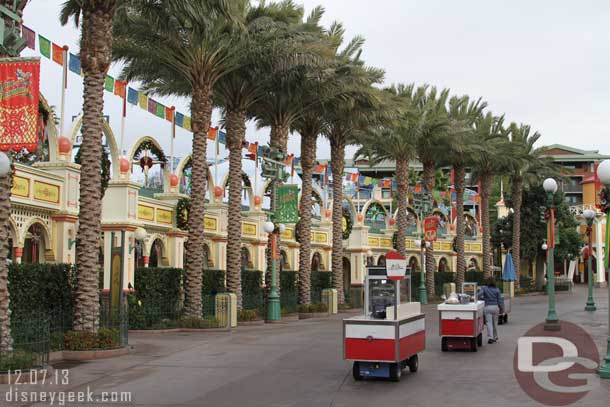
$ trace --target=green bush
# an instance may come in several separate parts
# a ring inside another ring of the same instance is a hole
[[[202,295],[214,295],[218,293],[226,292],[225,283],[225,274],[223,270],[218,270],[204,269],[202,276]]]
[[[0,372],[3,372],[19,370],[25,370],[30,369],[36,366],[38,358],[38,356],[36,353],[23,350],[16,350],[7,354],[0,354]]]
[[[215,318],[211,317],[207,318],[189,317],[183,317],[178,320],[178,327],[182,328],[191,329],[198,329],[217,328],[219,325],[219,321]]]
[[[262,310],[264,307],[264,294],[262,286],[262,272],[254,270],[242,270],[241,274],[242,294],[242,305],[243,309],[253,310],[251,309]]]
[[[321,302],[321,296],[322,290],[328,288],[332,288],[332,272],[315,272],[315,271],[311,273],[311,302]]]
[[[259,315],[256,310],[247,309],[243,309],[238,311],[237,317],[238,321],[252,321],[259,320],[261,319]]]
[[[116,329],[100,328],[98,332],[98,347],[101,349],[114,349],[119,347],[120,342],[119,335],[119,331]]]
[[[328,312],[328,308],[326,304],[322,303],[314,303],[310,304],[302,304],[298,305],[297,309],[299,313],[321,313]]]
[[[279,273],[280,277],[280,300],[282,308],[286,309],[286,312],[292,313],[296,312],[296,309],[298,301],[298,287],[297,289],[298,272],[294,271],[283,271]]]
[[[141,301],[144,306],[159,306],[176,305],[181,303],[181,299],[182,289],[181,289],[183,270],[176,268],[152,268],[139,268],[135,270],[134,279],[135,292],[137,299]]]
[[[64,349],[72,351],[105,350],[118,348],[120,346],[119,333],[118,329],[100,328],[97,334],[90,331],[69,331],[64,334]]]
[[[434,272],[435,282],[435,295],[439,297],[443,294],[443,284],[448,283],[455,283],[455,273],[451,272]],[[421,273],[413,273],[412,276],[411,286],[412,288],[412,295],[413,301],[419,301],[419,289]]]
[[[466,271],[464,281],[467,282],[475,282],[480,286],[485,284],[485,282],[484,273],[480,271]],[[461,287],[456,287],[456,289],[461,290]]]

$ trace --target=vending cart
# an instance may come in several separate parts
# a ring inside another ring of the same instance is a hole
[[[443,303],[438,305],[439,319],[439,333],[441,337],[441,345],[442,351],[455,350],[461,349],[476,352],[478,347],[483,346],[484,312],[484,301],[477,300],[477,283],[464,283],[462,289],[462,293],[452,298],[448,299]]]
[[[395,276],[397,267],[389,254],[385,266],[368,266],[365,281],[364,314],[348,318],[343,320],[343,347],[344,359],[353,361],[353,376],[356,381],[368,377],[388,378],[395,381],[399,380],[403,370],[408,367],[411,372],[418,371],[418,354],[425,349],[425,315],[421,311],[420,302],[400,302],[400,285],[403,280],[408,284],[409,279],[405,280],[404,275],[407,269],[405,260],[401,278]]]

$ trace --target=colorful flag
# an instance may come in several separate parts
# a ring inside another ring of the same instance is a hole
[[[157,103],[156,108],[156,113],[157,117],[164,118],[165,118],[165,107],[163,104],[159,103]]]
[[[147,110],[149,113],[156,114],[156,107],[157,103],[154,99],[150,98],[149,97],[148,102]]]
[[[126,90],[127,82],[120,80],[116,79],[114,89],[114,94],[120,96],[121,98],[125,98],[126,96]]]
[[[254,142],[256,143],[251,143],[247,148],[249,154],[247,154],[247,158],[251,159],[252,160],[256,160],[258,155],[258,142]]]
[[[175,117],[175,121],[177,126],[183,127],[184,123],[184,116],[182,113],[178,112],[176,112]]]
[[[52,43],[52,60],[58,64],[63,66],[64,54],[64,49],[60,46],[54,43]]]
[[[183,121],[184,125],[184,128],[189,131],[191,131],[191,117],[187,116],[185,116]]]
[[[226,133],[222,131],[219,131],[218,136],[218,142],[221,144],[226,144]]]
[[[138,102],[138,91],[130,87],[128,88],[127,97],[127,101],[131,104],[136,105]]]
[[[36,36],[34,31],[24,25],[22,25],[22,37],[25,39],[27,47],[31,49],[35,50],[35,38]]]
[[[208,132],[207,138],[212,141],[216,140],[218,132],[218,127],[210,127],[209,131]]]
[[[147,109],[148,105],[148,97],[142,92],[138,92],[138,101],[139,107],[145,110]]]
[[[264,151],[264,147],[257,144],[257,157],[263,156]]]
[[[41,54],[47,58],[51,58],[51,42],[47,39],[41,35],[39,35],[39,49]]]
[[[106,74],[104,82],[104,86],[105,90],[109,92],[113,92],[114,88],[114,78]]]
[[[165,119],[168,121],[172,122],[174,118],[174,114],[173,113],[174,109],[171,107],[166,107],[165,110]]]
[[[80,75],[81,73],[81,63],[79,57],[71,53],[69,55],[69,67],[70,71]]]

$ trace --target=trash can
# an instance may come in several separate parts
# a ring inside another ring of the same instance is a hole
[[[233,293],[221,293],[216,295],[215,300],[215,316],[219,323],[220,327],[232,328],[237,327],[237,296]]]
[[[327,305],[329,314],[338,314],[338,295],[336,289],[322,289],[322,302]]]

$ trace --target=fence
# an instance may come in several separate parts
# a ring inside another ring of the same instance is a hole
[[[27,318],[16,318],[11,321],[11,335],[13,342],[11,351],[0,351],[0,373],[12,370],[44,367],[48,364],[49,358],[50,343],[49,328],[49,319],[47,315],[33,315]]]

